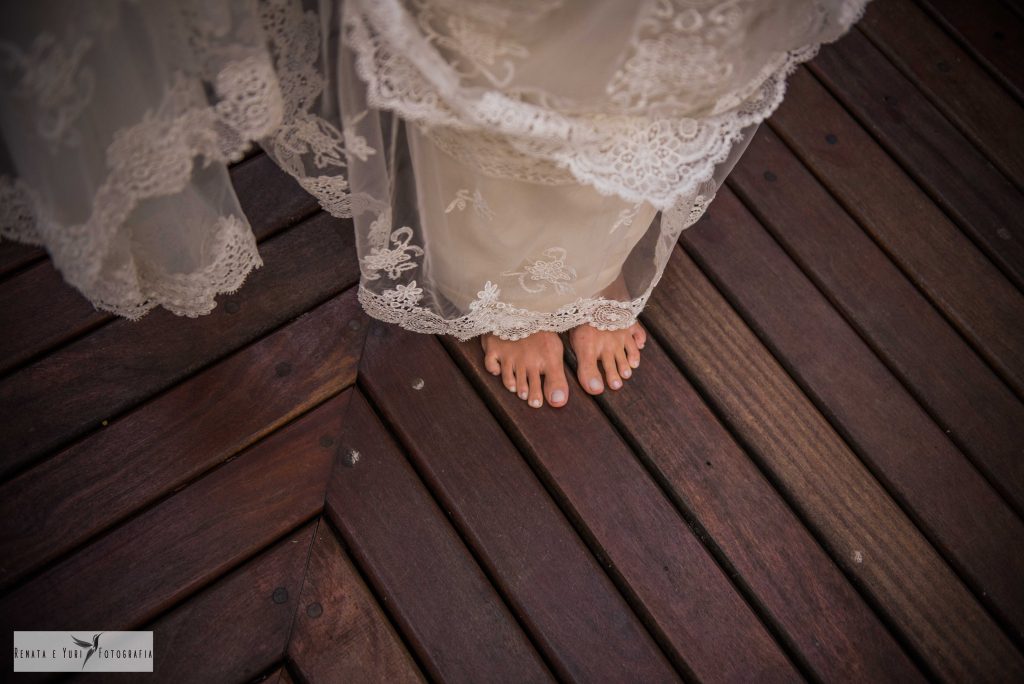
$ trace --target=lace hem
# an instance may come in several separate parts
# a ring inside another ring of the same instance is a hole
[[[459,84],[458,74],[424,43],[423,37],[413,30],[399,3],[381,0],[345,13],[344,26],[355,55],[356,72],[368,84],[368,101],[374,108],[391,110],[428,128],[440,126],[471,133],[481,131],[503,135],[507,145],[491,145],[490,158],[454,152],[461,158],[471,158],[481,172],[523,180],[536,180],[536,175],[511,157],[518,156],[548,162],[568,171],[577,182],[591,186],[603,195],[619,197],[631,203],[648,202],[662,211],[694,192],[713,175],[715,167],[729,156],[732,146],[742,138],[742,130],[769,117],[784,99],[787,78],[799,65],[815,57],[822,43],[809,44],[779,54],[761,69],[757,79],[720,100],[713,115],[698,119],[683,115],[647,117],[624,114],[572,115],[526,102],[494,89],[475,96]],[[841,5],[824,43],[839,37],[862,16],[868,0],[850,0]],[[448,148],[459,142],[456,136],[450,136]],[[504,146],[513,153],[493,151]]]
[[[358,300],[368,315],[387,323],[396,324],[411,332],[451,335],[463,341],[485,333],[492,333],[504,340],[518,340],[540,331],[563,332],[582,324],[589,324],[601,330],[623,329],[633,325],[662,277],[665,265],[682,231],[696,223],[714,198],[713,183],[705,183],[702,187],[703,192],[685,202],[679,202],[662,214],[662,223],[656,249],[656,260],[660,265],[645,292],[640,296],[629,301],[612,300],[602,297],[583,297],[552,312],[538,311],[517,307],[500,300],[500,289],[491,281],[486,282],[474,301],[469,304],[469,313],[456,318],[447,319],[419,304],[423,292],[415,281],[376,293],[361,284],[358,291]]]

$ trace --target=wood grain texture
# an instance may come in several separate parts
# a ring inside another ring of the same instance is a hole
[[[824,47],[809,68],[858,121],[921,186],[977,243],[979,247],[1020,287],[1024,288],[1024,227],[1019,218],[1024,211],[1024,195],[978,151],[912,83],[860,32],[853,31],[841,40]]]
[[[1024,524],[839,314],[727,188],[722,190],[696,229],[684,232],[682,243],[789,372],[902,506],[987,606],[1024,638]]]
[[[772,127],[789,145],[833,195],[984,357],[1016,387],[1024,387],[1024,296],[930,200],[902,170],[806,71],[795,74],[790,83],[789,98],[772,119]]]
[[[253,273],[238,293],[223,298],[214,313],[193,319],[179,317],[163,309],[153,311],[140,321],[118,320],[0,381],[0,405],[7,427],[0,434],[0,473],[7,474],[123,411],[344,290],[358,279],[352,224],[321,214],[262,245],[265,265]]]
[[[423,678],[410,655],[347,557],[334,533],[324,520],[319,527],[309,555],[308,567],[295,617],[294,629],[288,644],[288,657],[305,682],[377,683],[424,682]]]
[[[869,4],[862,21],[857,25],[968,138],[972,140],[996,166],[1020,188],[1024,185],[1024,144],[1018,131],[1024,118],[1024,107],[998,83],[962,48],[935,23],[911,0],[886,0]]]
[[[860,461],[681,249],[676,249],[654,298],[646,309],[647,319],[658,337],[695,380],[705,397],[749,448],[754,457],[844,571],[865,591],[914,651],[939,677],[949,679],[1011,679],[1024,675],[1024,658]]]
[[[296,613],[303,605],[299,598],[308,554],[316,525],[315,521],[303,526],[210,586],[187,600],[156,621],[142,628],[153,631],[154,649],[154,669],[145,679],[157,682],[207,682],[211,684],[252,681],[284,656],[284,650]],[[135,682],[140,679],[138,673],[97,673],[73,677],[74,681]]]
[[[65,282],[50,260],[46,260],[13,277],[0,288],[0,328],[6,332],[0,339],[0,374],[6,373],[22,362],[116,318],[107,312],[97,309],[76,289]],[[317,208],[315,199],[305,192],[268,157],[262,154],[231,168],[231,178],[240,203],[247,216],[256,239],[261,241],[315,212]]]
[[[447,344],[495,408],[574,519],[647,616],[649,623],[699,681],[803,679],[792,667],[780,660],[780,647],[765,641],[766,633],[750,606],[739,605],[726,576],[697,538],[723,554],[728,574],[753,591],[753,605],[807,669],[824,681],[915,681],[921,679],[907,658],[835,566],[700,401],[652,340],[645,346],[640,367],[622,390],[601,395],[616,424],[624,426],[642,450],[635,456],[584,389],[570,379],[569,401],[560,409],[533,410],[483,369],[478,343]],[[677,514],[665,493],[692,521],[688,523]],[[643,459],[666,493],[636,460]]]
[[[67,552],[80,543],[226,459],[354,382],[367,321],[352,288],[265,338],[192,377],[51,459],[0,485],[0,545],[9,552],[0,569],[0,585],[6,586],[42,564]]]
[[[980,61],[988,67],[990,71],[1020,102],[1024,102],[1024,29],[1024,19],[1000,0],[975,0],[969,4],[958,0],[918,0],[926,9]]]
[[[43,248],[7,240],[0,243],[0,278],[1,278],[28,266],[34,262],[45,259],[48,255]]]
[[[355,393],[345,415],[347,429],[337,447],[338,458],[330,478],[326,503],[329,517],[339,531],[346,546],[401,631],[404,640],[417,655],[430,679],[447,682],[519,682],[552,681],[552,676],[528,638],[452,526],[361,395]]]
[[[4,629],[65,629],[70,625],[101,625],[107,629],[135,629],[316,515],[321,509],[333,451],[323,446],[324,439],[338,438],[348,393],[343,393],[254,446],[233,460],[125,523],[0,599],[0,622]]]
[[[606,574],[524,461],[436,339],[375,322],[369,334],[360,367],[360,382],[398,435],[420,473],[531,634],[560,678],[572,681],[619,680],[678,681],[678,676]],[[754,626],[753,648],[760,649],[766,637]],[[724,600],[720,615],[738,605]],[[701,593],[714,594],[715,590],[707,586]],[[768,656],[779,658],[768,644]],[[564,444],[552,443],[551,449],[562,449]],[[687,533],[680,521],[674,529]],[[720,657],[727,651],[717,644]],[[714,637],[701,635],[709,643]],[[723,657],[720,668],[727,670]]]
[[[1024,461],[1021,457],[1021,427],[1024,423],[1024,405],[862,229],[840,207],[769,129],[761,128],[728,182],[786,250],[879,356],[982,471],[1019,514],[1024,510]]]

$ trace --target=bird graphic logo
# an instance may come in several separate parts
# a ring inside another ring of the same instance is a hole
[[[80,647],[85,649],[89,649],[83,662],[82,669],[84,670],[85,665],[93,653],[95,653],[98,648],[98,639],[102,633],[98,633],[93,636],[92,643],[79,639],[73,635],[72,636],[73,641]]]

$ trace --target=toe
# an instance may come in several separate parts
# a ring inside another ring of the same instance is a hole
[[[647,338],[647,334],[645,330],[639,322],[637,322],[632,329],[632,335],[639,349],[643,349],[646,343]]]
[[[543,399],[542,386],[539,369],[533,368],[528,373],[529,392],[528,397],[528,404],[534,408],[540,408],[543,404]]]
[[[624,348],[621,348],[616,351],[615,358],[618,372],[621,378],[627,379],[631,378],[632,370],[627,358]]]
[[[557,367],[546,371],[544,386],[548,402],[551,406],[558,407],[565,405],[568,398],[568,385],[562,364],[559,362]]]
[[[529,397],[529,384],[526,369],[524,365],[520,365],[515,368],[516,387],[516,391],[519,398],[525,400]]]
[[[512,364],[507,361],[501,364],[502,379],[505,386],[510,392],[515,392],[516,388],[516,383],[514,374]]]
[[[622,386],[622,381],[617,371],[615,357],[613,353],[604,353],[601,358],[602,366],[604,370],[607,383],[612,389],[620,389]]]
[[[601,393],[604,388],[597,366],[596,359],[593,355],[589,354],[578,355],[578,364],[577,371],[578,379],[581,385],[588,393],[596,395]]]
[[[493,351],[485,353],[484,363],[486,370],[493,375],[497,376],[497,375],[501,374],[501,364],[500,364],[497,352]]]
[[[631,335],[625,339],[625,352],[628,364],[630,368],[635,369],[639,366],[640,360],[640,353],[635,341],[634,337]]]

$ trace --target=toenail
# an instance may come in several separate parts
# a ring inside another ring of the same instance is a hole
[[[565,398],[565,393],[561,390],[555,390],[551,396],[551,401],[555,403],[561,403]]]
[[[518,396],[522,399],[526,400],[528,396],[528,392],[524,391],[522,392],[520,392]]]
[[[536,408],[540,407],[542,403],[540,399],[534,399],[530,400],[529,405],[535,408]]]
[[[618,389],[620,388],[622,384],[620,380],[616,379],[611,381],[610,384],[613,389]]]
[[[593,378],[589,380],[588,384],[591,389],[596,391],[602,389],[602,384],[600,380],[596,378]]]
[[[621,374],[623,378],[629,378],[631,375],[631,371],[628,369],[624,369]]]
[[[637,368],[639,364],[639,361],[635,360],[630,360],[629,363],[632,368]]]
[[[510,392],[515,392],[515,385],[508,385],[507,388]]]

